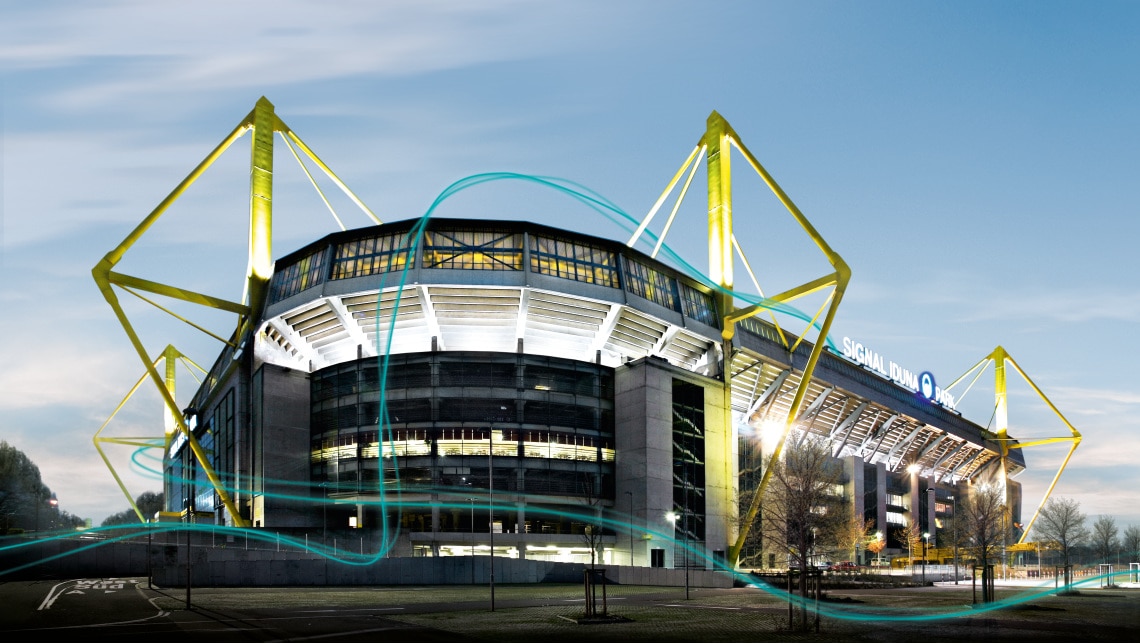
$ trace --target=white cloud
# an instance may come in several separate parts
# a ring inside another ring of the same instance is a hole
[[[1003,321],[1032,320],[1043,325],[1047,322],[1074,324],[1098,320],[1125,322],[1140,322],[1140,293],[1132,288],[1121,290],[1108,287],[1059,287],[1055,285],[1029,282],[1014,286],[1004,282],[998,285],[989,280],[980,284],[975,283],[965,292],[960,288],[933,288],[916,296],[917,301],[952,307],[957,313],[953,316],[958,323],[966,323],[999,320]]]
[[[104,406],[109,413],[113,408],[113,402],[121,399],[130,385],[143,371],[141,363],[136,357],[119,350],[86,346],[82,343],[47,342],[39,343],[5,343],[5,368],[0,371],[0,411],[64,405],[81,407]]]
[[[569,5],[528,3],[516,0],[493,2],[342,2],[330,4],[289,0],[281,2],[199,2],[176,11],[150,2],[77,3],[61,11],[55,3],[40,11],[25,11],[8,15],[0,43],[0,61],[10,68],[67,67],[97,57],[118,57],[132,74],[78,83],[55,95],[59,104],[83,109],[165,91],[189,92],[248,86],[268,87],[366,75],[402,76],[542,55],[561,49],[568,40],[596,36],[606,25],[593,22],[588,30],[575,28],[585,19]]]

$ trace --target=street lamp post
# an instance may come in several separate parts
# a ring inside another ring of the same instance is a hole
[[[474,497],[468,497],[467,499],[470,503],[470,544],[471,566],[471,572],[472,586],[475,582],[475,574],[474,570],[475,566],[475,562],[474,558],[475,554],[475,533],[474,510]]]
[[[923,553],[922,576],[922,581],[925,585],[926,578],[925,573],[927,553],[928,542],[930,535],[929,531],[928,532],[923,533]]]
[[[53,511],[49,518],[49,528],[54,529],[56,513],[55,511],[58,506],[58,500],[54,491],[48,501]]]
[[[488,460],[488,505],[489,523],[488,528],[490,552],[490,572],[489,579],[491,612],[495,611],[494,564],[495,553],[494,548],[494,524],[493,517],[494,513],[493,496],[493,423],[499,420],[497,416],[488,419],[488,437],[489,441]],[[504,413],[507,409],[506,405],[499,405],[499,411]]]
[[[192,605],[191,602],[191,581],[192,575],[191,560],[191,538],[189,525],[192,519],[193,513],[192,498],[187,495],[186,502],[186,610],[190,610]]]
[[[689,575],[687,541],[687,534],[684,527],[684,514],[675,512],[667,513],[666,518],[673,523],[676,531],[677,526],[680,525],[683,535],[682,541],[683,545],[682,552],[685,558],[685,593],[686,599],[689,599],[690,592],[689,585]],[[674,569],[676,568],[677,562],[676,556],[674,559]]]
[[[686,600],[690,599],[689,560],[690,555],[688,547],[688,507],[683,508],[682,519],[683,541],[684,553],[685,575],[685,596]],[[686,489],[686,502],[687,500],[687,487]]]
[[[632,568],[634,565],[634,530],[633,501],[633,495],[631,491],[624,492],[629,496],[630,514],[629,524],[630,542],[630,564]]]
[[[323,537],[322,537],[324,545],[327,549],[328,544],[327,531],[327,503],[328,499],[327,488],[327,481],[321,483],[322,499],[321,498],[322,512],[322,531]]]
[[[489,528],[488,528],[490,552],[490,608],[493,613],[495,609],[494,568],[494,547],[493,498],[493,426],[489,426],[488,479],[488,500]]]

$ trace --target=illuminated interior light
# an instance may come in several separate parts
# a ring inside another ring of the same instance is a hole
[[[766,420],[761,423],[759,431],[760,439],[762,445],[773,445],[778,442],[784,431],[784,424],[775,420]]]

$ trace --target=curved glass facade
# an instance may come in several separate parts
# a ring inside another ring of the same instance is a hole
[[[364,359],[332,366],[311,374],[311,472],[313,484],[334,492],[365,492],[376,489],[382,471],[387,485],[399,485],[402,492],[488,490],[489,460],[493,460],[493,490],[575,498],[591,502],[613,498],[614,428],[614,370],[601,365],[534,355],[484,352],[431,352],[390,356],[385,382],[381,383],[382,360]],[[383,431],[380,388],[386,392],[386,412],[390,432]]]
[[[484,227],[460,226],[445,221],[430,221],[415,252],[411,252],[409,235],[412,222],[402,222],[333,236],[282,259],[278,264],[270,284],[269,304],[274,304],[325,282],[393,272],[416,266],[425,269],[476,271],[522,271],[626,291],[706,325],[718,328],[720,323],[710,289],[676,271],[631,249],[612,242],[577,236],[560,230],[556,235],[537,225],[488,222]]]

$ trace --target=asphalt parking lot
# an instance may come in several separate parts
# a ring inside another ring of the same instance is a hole
[[[684,588],[609,586],[606,590],[606,613],[621,620],[586,624],[576,621],[585,613],[582,587],[564,584],[496,586],[495,611],[491,610],[489,588],[482,586],[339,588],[258,588],[192,589],[189,610],[184,589],[149,588],[145,580],[125,580],[110,593],[90,579],[73,591],[63,582],[12,582],[0,585],[0,601],[6,605],[0,625],[9,636],[28,641],[151,641],[160,638],[170,641],[542,641],[558,642],[631,641],[635,642],[834,641],[870,642],[893,641],[1135,641],[1140,633],[1140,589],[1082,589],[1077,595],[1055,596],[1048,589],[998,588],[999,609],[976,611],[969,587],[874,588],[834,591],[820,605],[819,632],[810,613],[807,631],[789,627],[787,601],[760,588],[691,589],[686,600]],[[53,592],[56,598],[47,611],[41,608]]]

